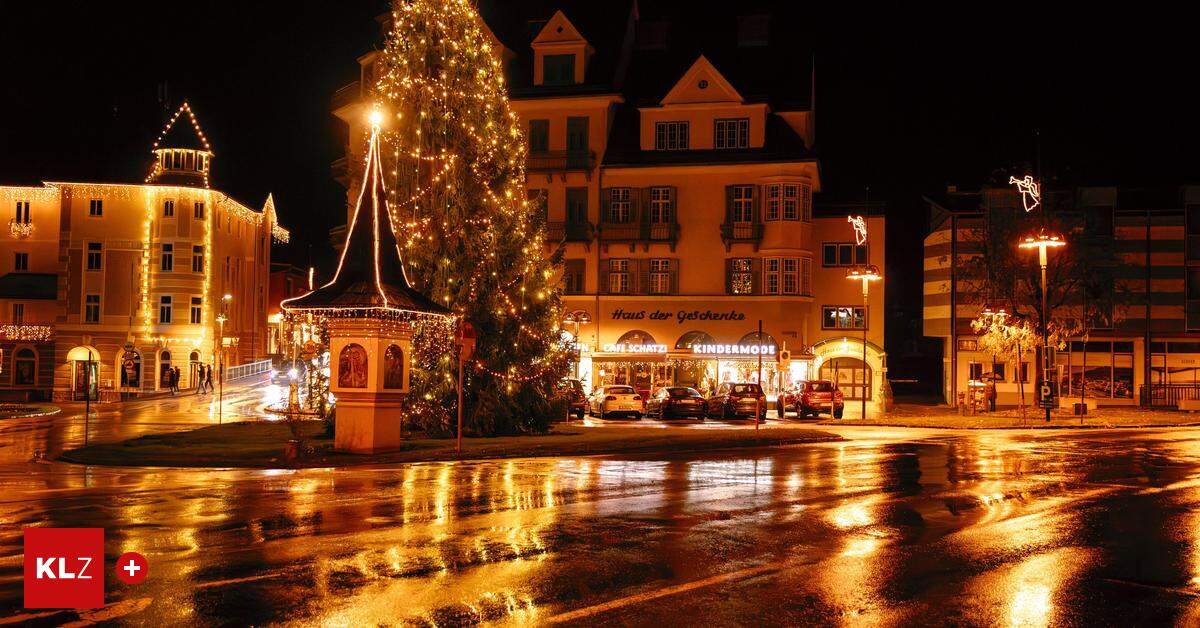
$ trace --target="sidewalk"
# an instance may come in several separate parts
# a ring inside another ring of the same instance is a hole
[[[1017,408],[1003,408],[994,413],[983,413],[972,415],[959,415],[957,408],[944,405],[901,404],[894,405],[891,411],[881,416],[868,416],[867,420],[855,419],[831,420],[820,421],[817,425],[844,425],[971,429],[1073,428],[1119,428],[1200,426],[1200,414],[1160,409],[1144,409],[1136,407],[1105,407],[1091,410],[1088,415],[1081,417],[1073,415],[1069,407],[1052,410],[1051,422],[1046,422],[1043,409],[1027,407],[1025,419]]]

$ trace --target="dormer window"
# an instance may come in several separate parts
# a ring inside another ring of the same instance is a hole
[[[714,149],[744,149],[749,147],[749,118],[738,118],[736,119],[719,119],[715,121],[714,136]]]
[[[543,85],[571,85],[576,84],[575,71],[575,54],[556,54],[554,55],[544,55],[543,60]]]
[[[689,123],[685,121],[671,121],[669,122],[656,122],[655,127],[655,150],[685,150],[689,148]]]

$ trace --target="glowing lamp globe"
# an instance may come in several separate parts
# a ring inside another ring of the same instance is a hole
[[[381,125],[383,121],[383,116],[382,112],[378,109],[373,109],[368,115],[368,120],[371,125],[376,127]]]

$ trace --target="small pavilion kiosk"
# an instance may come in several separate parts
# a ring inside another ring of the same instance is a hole
[[[282,308],[291,316],[311,316],[325,325],[329,336],[330,364],[330,389],[337,399],[334,450],[353,453],[372,453],[398,449],[401,443],[402,401],[409,388],[412,340],[420,327],[434,325],[449,337],[453,330],[454,314],[414,289],[406,277],[398,239],[387,203],[379,153],[379,129],[376,124],[371,133],[363,183],[333,280],[304,295],[283,301]]]

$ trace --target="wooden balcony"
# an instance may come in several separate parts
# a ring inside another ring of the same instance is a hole
[[[359,81],[355,81],[338,89],[333,95],[331,99],[331,110],[336,111],[357,102],[361,99],[361,89]]]
[[[665,243],[670,245],[672,252],[678,240],[680,229],[678,223],[642,223],[602,223],[599,228],[601,243],[629,243],[633,245],[640,243],[648,250],[650,243]]]
[[[721,234],[722,240],[725,244],[728,252],[734,243],[749,243],[754,245],[754,249],[757,251],[763,237],[764,225],[760,222],[726,222],[721,225]]]
[[[531,173],[546,174],[549,179],[556,173],[561,175],[565,179],[566,172],[586,172],[589,180],[596,166],[596,153],[592,151],[531,151],[528,155],[526,165],[526,172]]]
[[[593,226],[590,222],[575,222],[571,221],[563,222],[547,222],[547,242],[590,242],[595,236],[595,230]]]

